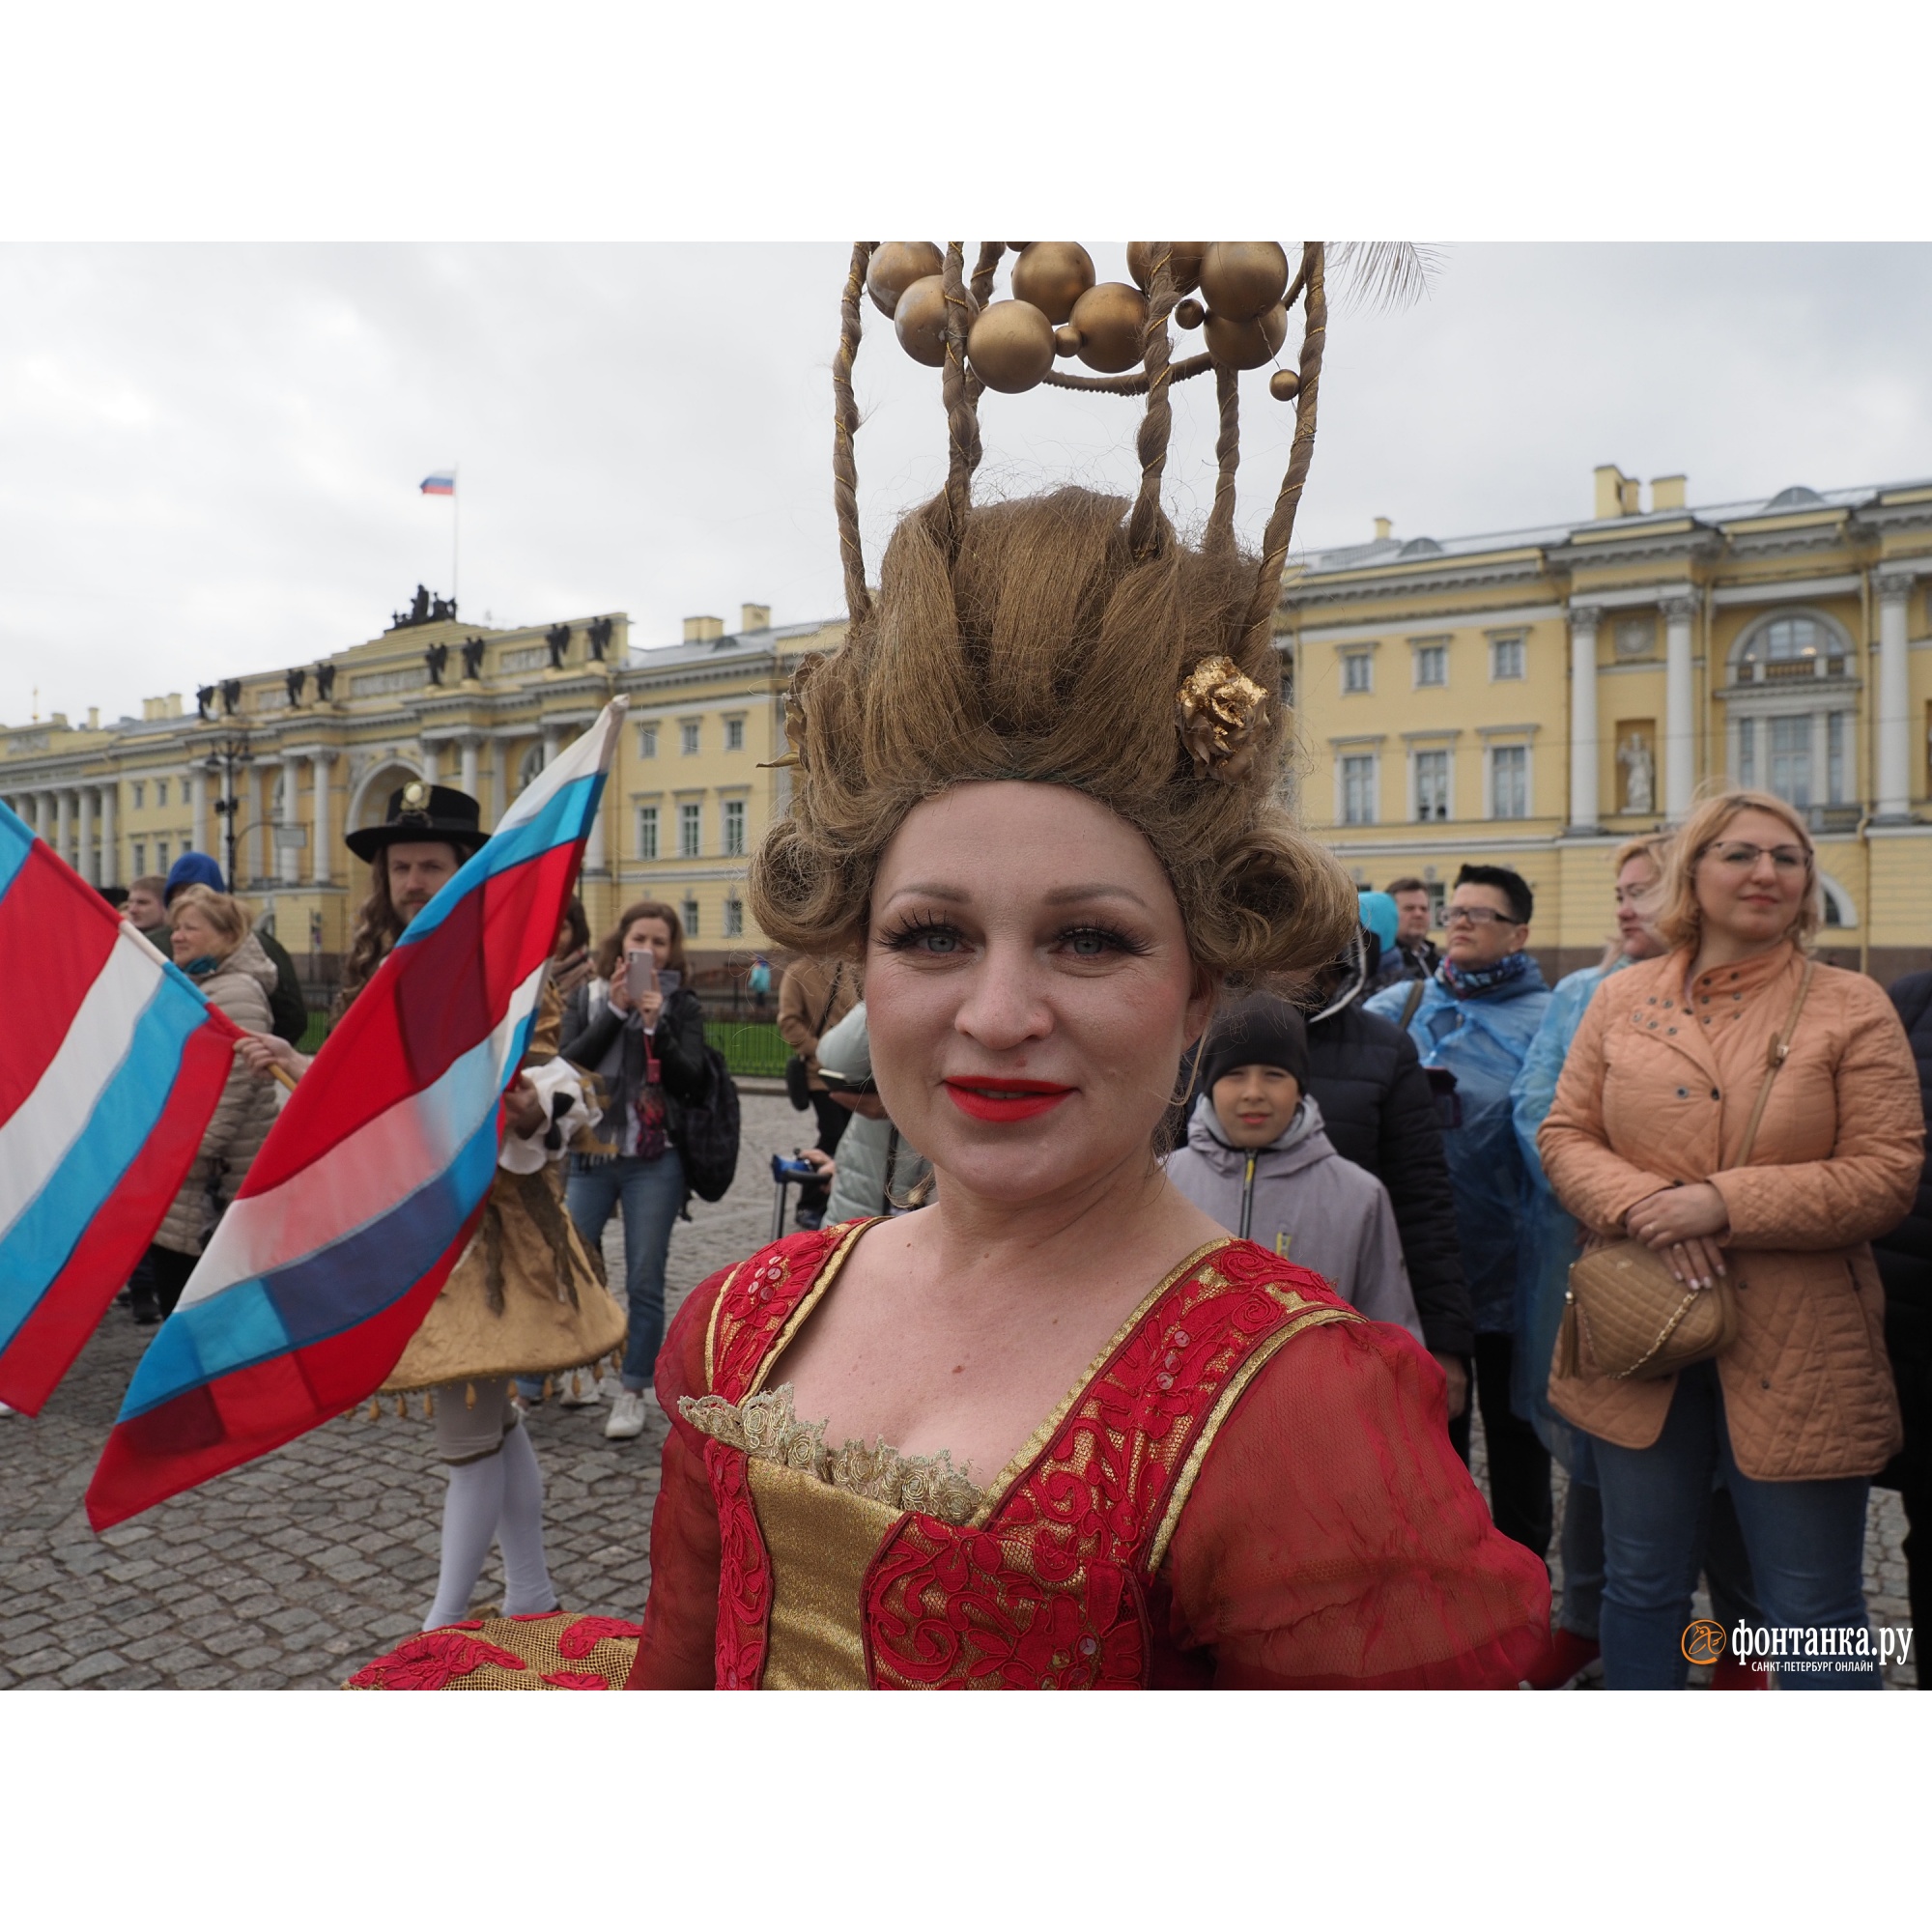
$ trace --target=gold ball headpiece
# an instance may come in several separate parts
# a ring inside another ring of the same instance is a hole
[[[1298,303],[1305,314],[1297,367],[1275,369],[1269,393],[1296,410],[1289,463],[1263,537],[1262,555],[1242,627],[1244,638],[1268,637],[1296,511],[1312,455],[1326,319],[1323,243],[1302,243],[1297,266],[1278,242],[1132,242],[1126,251],[1131,283],[1098,282],[1090,251],[1077,242],[982,242],[969,282],[963,242],[855,243],[835,366],[835,487],[848,603],[855,625],[871,611],[860,535],[854,441],[860,417],[850,377],[862,331],[864,296],[890,319],[907,355],[940,370],[952,455],[944,497],[947,537],[956,556],[981,450],[978,412],[983,392],[1020,393],[1041,384],[1148,398],[1137,442],[1143,475],[1127,531],[1134,556],[1153,556],[1172,536],[1159,498],[1172,420],[1171,385],[1212,370],[1220,415],[1217,485],[1202,547],[1233,554],[1238,448],[1238,374],[1272,363],[1286,343],[1290,315]],[[1198,776],[1231,779],[1249,769],[1265,709],[1265,693],[1226,658],[1204,661],[1184,683],[1177,702],[1180,735]],[[1204,328],[1205,352],[1175,360],[1169,325]],[[1008,250],[1014,251],[1009,298],[994,300],[995,276]],[[1056,358],[1075,356],[1095,375],[1056,369]],[[793,731],[793,759],[804,734]]]

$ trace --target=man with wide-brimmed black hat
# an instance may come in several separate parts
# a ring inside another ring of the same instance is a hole
[[[627,1323],[563,1209],[556,1163],[571,1135],[594,1121],[575,1069],[557,1057],[562,1002],[546,982],[521,1073],[505,1096],[505,1137],[482,1223],[383,1387],[384,1394],[426,1393],[434,1406],[438,1454],[449,1466],[439,1585],[425,1629],[462,1619],[494,1540],[504,1550],[506,1613],[533,1614],[556,1607],[543,1549],[541,1473],[509,1391],[512,1376],[580,1371],[621,1348]],[[461,791],[414,780],[391,794],[384,822],[347,834],[349,849],[371,865],[371,888],[359,913],[336,1009],[341,1012],[367,985],[411,922],[486,840],[477,801]],[[308,1060],[253,1041],[242,1053],[260,1065],[273,1059],[299,1075]]]
[[[477,800],[458,789],[413,781],[390,793],[385,818],[379,824],[347,833],[345,841],[352,852],[371,865],[371,892],[359,910],[337,1004],[339,1013],[373,976],[407,925],[471,854],[487,842]]]

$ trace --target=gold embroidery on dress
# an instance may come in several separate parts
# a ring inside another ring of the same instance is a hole
[[[832,1450],[825,1443],[826,1423],[802,1421],[795,1416],[791,1383],[749,1396],[741,1406],[715,1396],[680,1399],[680,1413],[698,1431],[759,1461],[809,1473],[830,1486],[894,1509],[931,1516],[955,1526],[967,1523],[982,1502],[982,1492],[953,1466],[950,1451],[909,1457],[884,1441],[873,1445],[854,1438]]]

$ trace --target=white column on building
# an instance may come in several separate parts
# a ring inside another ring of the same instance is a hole
[[[440,782],[440,742],[424,738],[418,740],[418,760],[425,780],[432,784]]]
[[[1908,639],[1908,606],[1913,583],[1909,577],[1884,577],[1876,582],[1880,616],[1880,637],[1874,725],[1876,817],[1896,822],[1909,817],[1911,801],[1911,744]]]
[[[99,788],[100,850],[99,883],[102,886],[120,885],[116,810],[116,784],[109,782]]]
[[[554,760],[558,753],[562,739],[561,728],[555,725],[546,724],[543,730],[542,739],[544,767],[548,768]]]
[[[77,787],[76,797],[77,812],[75,869],[88,884],[99,884],[93,848],[95,830],[95,787],[88,785]]]
[[[312,827],[313,850],[310,877],[319,885],[329,884],[334,856],[330,802],[330,768],[337,754],[331,748],[320,748],[310,753],[313,797]]]
[[[281,755],[282,771],[282,808],[280,823],[294,829],[299,822],[300,753],[286,750]],[[299,883],[301,875],[299,848],[291,836],[285,842],[278,835],[278,859],[277,875],[282,883],[292,885]]]
[[[191,830],[190,846],[192,850],[204,853],[209,852],[208,836],[208,778],[204,768],[197,763],[190,771]]]
[[[1665,625],[1665,717],[1663,728],[1663,801],[1665,817],[1672,822],[1681,821],[1690,811],[1696,783],[1696,734],[1691,664],[1692,625],[1696,608],[1695,598],[1685,596],[1666,599],[1662,605]]]
[[[55,792],[55,829],[54,849],[65,862],[71,863],[72,857],[71,835],[71,793],[64,787]]]
[[[1597,649],[1601,613],[1597,607],[1583,606],[1571,609],[1572,664],[1570,729],[1570,830],[1596,830],[1600,814],[1600,754],[1597,696]]]
[[[266,809],[263,802],[266,774],[260,766],[251,764],[242,768],[239,775],[243,829],[237,856],[244,879],[258,881],[267,875],[264,849]]]
[[[461,789],[474,799],[478,797],[478,759],[480,737],[476,732],[466,732],[460,740],[461,753]]]
[[[483,822],[487,825],[495,825],[506,811],[511,796],[512,765],[512,747],[508,738],[498,738],[496,743],[492,762],[491,796],[486,805]]]

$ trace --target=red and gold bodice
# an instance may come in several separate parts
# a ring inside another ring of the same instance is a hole
[[[1213,1241],[1154,1286],[1076,1385],[987,1489],[974,1489],[946,1462],[849,1444],[834,1454],[790,1413],[789,1389],[772,1384],[787,1346],[834,1286],[865,1224],[786,1238],[707,1283],[686,1303],[659,1363],[659,1395],[674,1421],[653,1533],[653,1590],[632,1685],[715,1684],[717,1688],[1134,1688],[1223,1682],[1514,1682],[1514,1653],[1547,1626],[1547,1582],[1533,1558],[1497,1539],[1441,1428],[1439,1373],[1404,1334],[1365,1321],[1316,1276],[1243,1241]],[[1438,1590],[1404,1588],[1404,1552],[1388,1544],[1403,1520],[1439,1544],[1447,1496],[1472,1602],[1445,1619]],[[1400,1475],[1405,1451],[1421,1452],[1413,1492],[1352,1521],[1348,1491]],[[1364,1378],[1380,1399],[1357,1409],[1362,1442],[1336,1455],[1333,1408]],[[1353,1631],[1337,1618],[1337,1584],[1370,1622]],[[1304,1467],[1293,1454],[1296,1412],[1311,1433]],[[1297,1377],[1296,1354],[1331,1345]],[[1391,1441],[1390,1406],[1405,1415]]]

